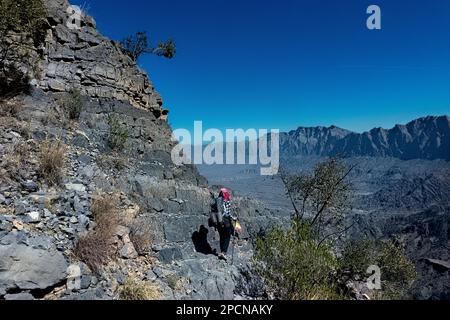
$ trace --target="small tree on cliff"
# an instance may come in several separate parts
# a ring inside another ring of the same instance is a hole
[[[338,227],[343,221],[344,215],[350,211],[352,202],[351,193],[352,186],[348,178],[355,166],[347,166],[343,161],[338,158],[331,158],[326,161],[317,164],[311,174],[296,175],[290,177],[284,173],[281,174],[281,178],[284,183],[295,212],[295,219],[302,220],[310,226],[316,237],[322,241],[339,234],[339,232],[326,235],[326,227],[331,226]]]
[[[151,47],[149,44],[148,36],[146,32],[138,32],[134,35],[130,35],[121,41],[121,46],[123,53],[129,56],[132,60],[136,62],[142,55],[147,53],[154,54],[158,56],[162,56],[166,58],[171,59],[175,56],[176,52],[176,48],[174,40],[169,40],[165,42],[159,42],[156,47]]]

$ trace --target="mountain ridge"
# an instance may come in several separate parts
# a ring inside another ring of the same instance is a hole
[[[386,129],[379,127],[360,133],[354,132],[335,126],[325,127],[321,126],[315,127],[299,127],[295,130],[280,133],[280,153],[283,157],[312,155],[323,156],[341,156],[346,157],[357,156],[392,157],[404,160],[419,159],[426,159],[430,160],[439,159],[450,160],[450,118],[446,115],[440,116],[426,116],[411,121],[404,125],[397,124],[392,129]]]

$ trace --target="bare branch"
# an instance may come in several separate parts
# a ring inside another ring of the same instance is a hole
[[[319,242],[317,246],[318,247],[319,247],[328,239],[334,236],[340,235],[346,232],[352,228],[356,223],[356,221],[349,226],[344,229],[330,234],[326,236],[321,240]]]

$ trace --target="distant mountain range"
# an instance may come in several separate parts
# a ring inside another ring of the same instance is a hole
[[[430,116],[414,120],[405,125],[396,125],[393,129],[374,128],[368,132],[356,133],[335,126],[327,127],[301,127],[287,133],[280,133],[280,153],[282,157],[303,156],[341,156],[345,157],[356,156],[385,157],[392,157],[404,160],[419,159],[426,159],[430,160],[439,159],[450,160],[450,118],[446,116]]]
[[[397,125],[391,129],[376,128],[364,133],[355,133],[335,126],[327,127],[299,128],[290,132],[280,134],[281,166],[284,172],[290,175],[310,173],[317,164],[323,161],[325,157],[339,155],[344,157],[346,165],[357,165],[348,177],[353,189],[351,198],[352,210],[346,216],[346,225],[352,226],[347,235],[351,239],[363,238],[382,240],[395,238],[400,239],[405,245],[408,256],[415,263],[418,277],[410,292],[410,297],[416,299],[450,299],[450,279],[448,275],[450,236],[448,225],[450,225],[450,118],[446,116],[421,118],[404,125]],[[282,217],[293,213],[291,203],[286,194],[285,186],[279,177],[261,176],[257,166],[241,165],[242,166],[200,165],[199,169],[212,185],[227,186],[236,194],[256,199],[268,207],[274,216]]]

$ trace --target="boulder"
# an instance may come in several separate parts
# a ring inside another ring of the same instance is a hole
[[[86,187],[82,184],[74,184],[70,183],[65,185],[66,189],[72,191],[79,192],[81,193],[86,191]]]
[[[25,292],[24,293],[12,294],[8,294],[4,296],[4,299],[7,300],[17,300],[21,301],[30,300],[34,300],[34,296],[29,293]]]
[[[21,183],[21,184],[25,191],[30,192],[34,192],[38,191],[39,187],[37,183],[36,182],[31,180],[28,180]]]
[[[160,250],[158,254],[159,260],[163,263],[170,263],[174,261],[175,260],[181,260],[183,257],[182,251],[177,247],[173,247],[171,248],[167,248]]]
[[[31,211],[33,212],[28,212],[27,214],[28,218],[29,216],[30,222],[38,222],[40,218],[40,216],[39,212],[35,211]]]
[[[133,259],[138,257],[138,254],[133,245],[131,242],[127,242],[122,248],[119,253],[122,258],[127,259]]]
[[[64,83],[61,81],[54,79],[49,79],[48,84],[49,88],[54,91],[58,91],[61,92],[65,91],[66,88]]]
[[[63,255],[57,251],[53,244],[51,246],[51,239],[44,237],[29,240],[19,241],[20,237],[15,239],[11,239],[4,244],[0,244],[0,296],[6,294],[8,290],[12,289],[19,290],[45,290],[59,284],[66,279],[66,272],[68,264]]]
[[[75,135],[72,140],[72,144],[75,146],[82,147],[80,148],[85,148],[89,147],[90,142],[88,137],[82,132],[77,131]]]

